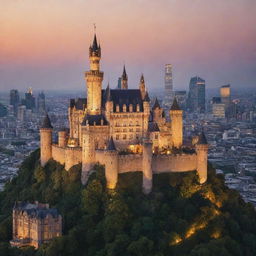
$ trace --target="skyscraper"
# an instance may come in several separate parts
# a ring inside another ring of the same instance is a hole
[[[205,112],[205,80],[197,76],[191,78],[189,86],[188,107],[190,112],[194,112],[203,113]]]
[[[228,83],[228,85],[224,85],[220,87],[220,89],[221,103],[224,104],[225,108],[225,115],[227,118],[231,118],[235,116],[236,114],[236,108],[235,104],[231,101],[231,87]]]
[[[29,88],[27,93],[25,93],[25,99],[22,100],[22,105],[25,105],[27,109],[31,109],[31,110],[35,109],[36,105],[35,98],[32,91],[32,88]]]
[[[170,64],[166,64],[165,67],[165,91],[167,92],[171,92],[173,91],[173,87],[172,72],[172,65]]]
[[[13,89],[13,90],[10,91],[10,105],[12,105],[13,106],[14,114],[17,115],[18,108],[19,102],[19,94],[18,90]]]
[[[38,112],[40,113],[44,113],[45,111],[45,95],[42,91],[41,93],[39,93],[37,100],[37,104]]]
[[[165,78],[164,76],[165,88],[164,86],[165,90],[164,105],[167,107],[171,106],[173,99],[173,82],[172,69],[172,65],[170,64],[165,64]]]
[[[231,100],[231,92],[230,94],[231,90],[229,83],[228,85],[224,85],[220,87],[220,90],[221,102],[226,105],[226,109],[230,104]]]

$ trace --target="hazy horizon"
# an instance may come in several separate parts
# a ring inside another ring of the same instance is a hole
[[[0,21],[0,57],[0,91],[6,91],[13,88],[23,91],[31,86],[35,90],[71,90],[82,91],[85,87],[83,72],[88,70],[88,48],[93,38],[93,22],[97,27],[97,36],[102,48],[101,69],[104,73],[103,89],[109,81],[112,88],[116,86],[118,77],[121,75],[124,62],[128,75],[128,83],[130,88],[137,88],[140,76],[143,72],[147,87],[152,90],[158,90],[164,87],[164,64],[169,63],[173,64],[174,90],[188,89],[189,80],[193,76],[198,75],[205,79],[207,88],[217,88],[225,84],[230,84],[234,88],[252,88],[256,86],[256,1],[250,0],[228,0],[224,1],[198,0],[193,1],[185,0],[176,1],[172,0],[149,1],[143,0],[119,1],[115,0],[87,1],[75,0],[71,2],[66,0],[47,0],[43,1],[25,0],[1,0]]]

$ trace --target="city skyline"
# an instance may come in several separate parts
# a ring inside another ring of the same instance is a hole
[[[31,86],[36,90],[45,89],[81,89],[85,85],[83,72],[87,69],[89,64],[86,57],[88,52],[88,45],[94,32],[93,23],[97,24],[97,35],[102,47],[102,69],[105,74],[103,85],[104,89],[109,81],[112,88],[117,86],[118,77],[122,74],[123,64],[125,63],[129,81],[129,88],[138,88],[140,75],[144,73],[145,80],[147,87],[153,90],[164,88],[164,65],[170,62],[173,66],[174,90],[188,89],[189,81],[192,76],[202,76],[206,81],[206,88],[217,88],[222,85],[230,83],[233,88],[252,87],[256,84],[255,70],[256,64],[256,30],[254,26],[256,5],[255,1],[216,1],[209,6],[209,1],[158,1],[132,1],[122,4],[117,1],[84,2],[76,0],[71,5],[66,1],[54,1],[48,0],[40,3],[29,0],[21,1],[7,1],[3,0],[1,14],[1,25],[0,29],[3,36],[0,42],[1,56],[1,73],[0,91],[13,89],[24,90]]]

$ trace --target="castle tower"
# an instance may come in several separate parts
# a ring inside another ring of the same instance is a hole
[[[121,79],[121,89],[128,89],[128,78],[125,67],[124,65],[123,72]]]
[[[171,123],[171,127],[172,137],[173,147],[179,148],[182,146],[183,142],[183,116],[182,118],[183,113],[178,104],[176,97],[175,96],[173,103],[173,104],[170,110]]]
[[[153,177],[152,170],[152,142],[147,138],[145,138],[143,144],[143,158],[142,162],[143,176],[143,192],[146,194],[150,193],[152,189],[152,175]]]
[[[118,151],[117,151],[112,137],[111,137],[108,144],[107,148],[104,155],[105,157],[105,173],[107,184],[107,188],[111,189],[115,189],[118,179]]]
[[[61,147],[66,147],[67,143],[67,137],[68,139],[67,131],[64,129],[58,132],[58,146]]]
[[[82,144],[82,175],[81,180],[83,185],[85,185],[87,182],[89,176],[89,172],[90,172],[95,162],[95,144],[94,137],[91,131],[90,132],[90,127],[88,123],[84,126],[82,126],[82,137],[83,135]]]
[[[140,79],[140,83],[139,87],[141,94],[143,101],[144,99],[146,94],[146,90],[144,78],[143,74],[142,74]]]
[[[97,41],[96,35],[94,35],[94,38],[92,46],[91,45],[89,49],[90,71],[85,72],[85,78],[87,86],[87,105],[88,113],[92,115],[100,114],[101,110],[101,99],[103,74],[100,70],[101,48]]]
[[[205,183],[207,180],[207,170],[208,154],[208,150],[209,146],[207,142],[204,132],[203,131],[199,137],[198,142],[196,146],[197,158],[197,171],[199,176],[199,180],[201,184]]]
[[[53,128],[51,124],[49,116],[47,114],[44,119],[43,123],[40,129],[40,154],[41,166],[45,166],[48,161],[52,158],[52,130]]]

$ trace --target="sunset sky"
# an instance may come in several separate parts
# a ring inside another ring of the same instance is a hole
[[[8,90],[13,88],[24,90],[31,85],[35,89],[42,89],[46,91],[50,89],[83,89],[85,85],[82,73],[88,69],[88,49],[93,37],[93,22],[97,27],[97,35],[102,47],[102,63],[101,68],[104,73],[103,88],[109,82],[112,87],[116,86],[118,77],[122,72],[123,64],[125,63],[128,75],[130,89],[138,86],[140,74],[144,73],[147,86],[151,89],[163,88],[164,64],[170,62],[173,66],[174,86],[176,90],[187,89],[190,77],[198,75],[205,79],[207,88],[216,88],[224,84],[230,83],[234,87],[256,87],[256,0],[99,0],[0,0],[0,90]]]

